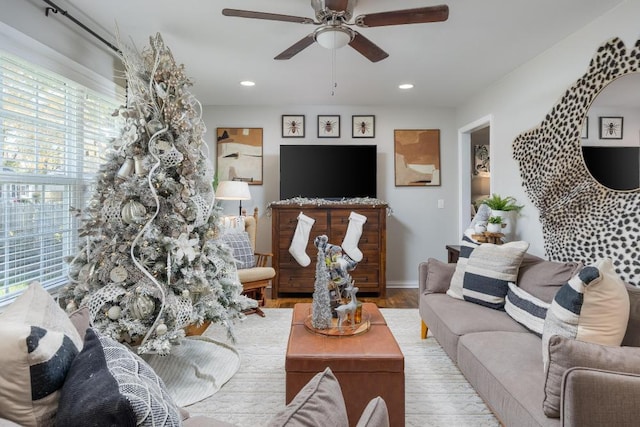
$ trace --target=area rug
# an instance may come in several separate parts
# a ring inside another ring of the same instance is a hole
[[[432,336],[425,340],[420,340],[420,319],[417,309],[380,309],[383,314],[405,357],[405,399],[406,427],[447,426],[496,427],[500,424]],[[270,418],[285,406],[285,355],[292,313],[292,309],[264,309],[266,317],[250,315],[243,322],[235,324],[235,333],[237,340],[234,345],[240,356],[240,369],[220,390],[210,397],[186,408],[193,415],[205,415],[243,427],[264,426]],[[226,332],[221,326],[212,326],[205,332],[205,336],[225,342]]]
[[[147,355],[142,356],[162,379],[167,387],[167,391],[178,406],[185,406],[193,404],[213,395],[237,372],[240,366],[240,357],[238,352],[232,345],[206,337],[193,336],[186,339],[178,346],[174,346],[171,353],[167,356]]]

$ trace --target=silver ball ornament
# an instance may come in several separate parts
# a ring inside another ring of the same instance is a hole
[[[116,320],[120,318],[121,316],[121,310],[120,306],[115,305],[111,307],[110,307],[107,313],[107,317],[112,320]]]

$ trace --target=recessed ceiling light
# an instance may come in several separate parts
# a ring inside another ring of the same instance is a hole
[[[400,84],[398,87],[401,89],[405,90],[410,89],[414,87],[414,85],[409,83],[403,83],[405,84]]]
[[[246,80],[239,83],[243,86],[249,87],[254,86],[255,86],[255,82]]]

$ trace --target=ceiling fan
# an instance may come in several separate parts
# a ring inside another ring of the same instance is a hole
[[[363,35],[350,27],[355,25],[362,28],[420,23],[440,22],[448,19],[449,10],[447,5],[442,5],[359,15],[350,23],[357,0],[311,0],[311,5],[315,12],[316,21],[310,18],[270,13],[224,8],[221,14],[228,16],[279,21],[318,25],[317,29],[285,50],[273,59],[280,60],[288,60],[315,42],[326,48],[333,49],[349,44],[354,49],[374,63],[389,57],[388,53],[383,50]]]

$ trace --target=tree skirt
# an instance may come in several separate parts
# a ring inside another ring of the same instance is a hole
[[[203,336],[190,336],[182,341],[180,345],[173,347],[170,355],[166,356],[147,354],[142,356],[162,379],[175,402],[179,406],[191,405],[213,395],[228,381],[233,377],[240,367],[240,357],[235,348],[228,344]]]

